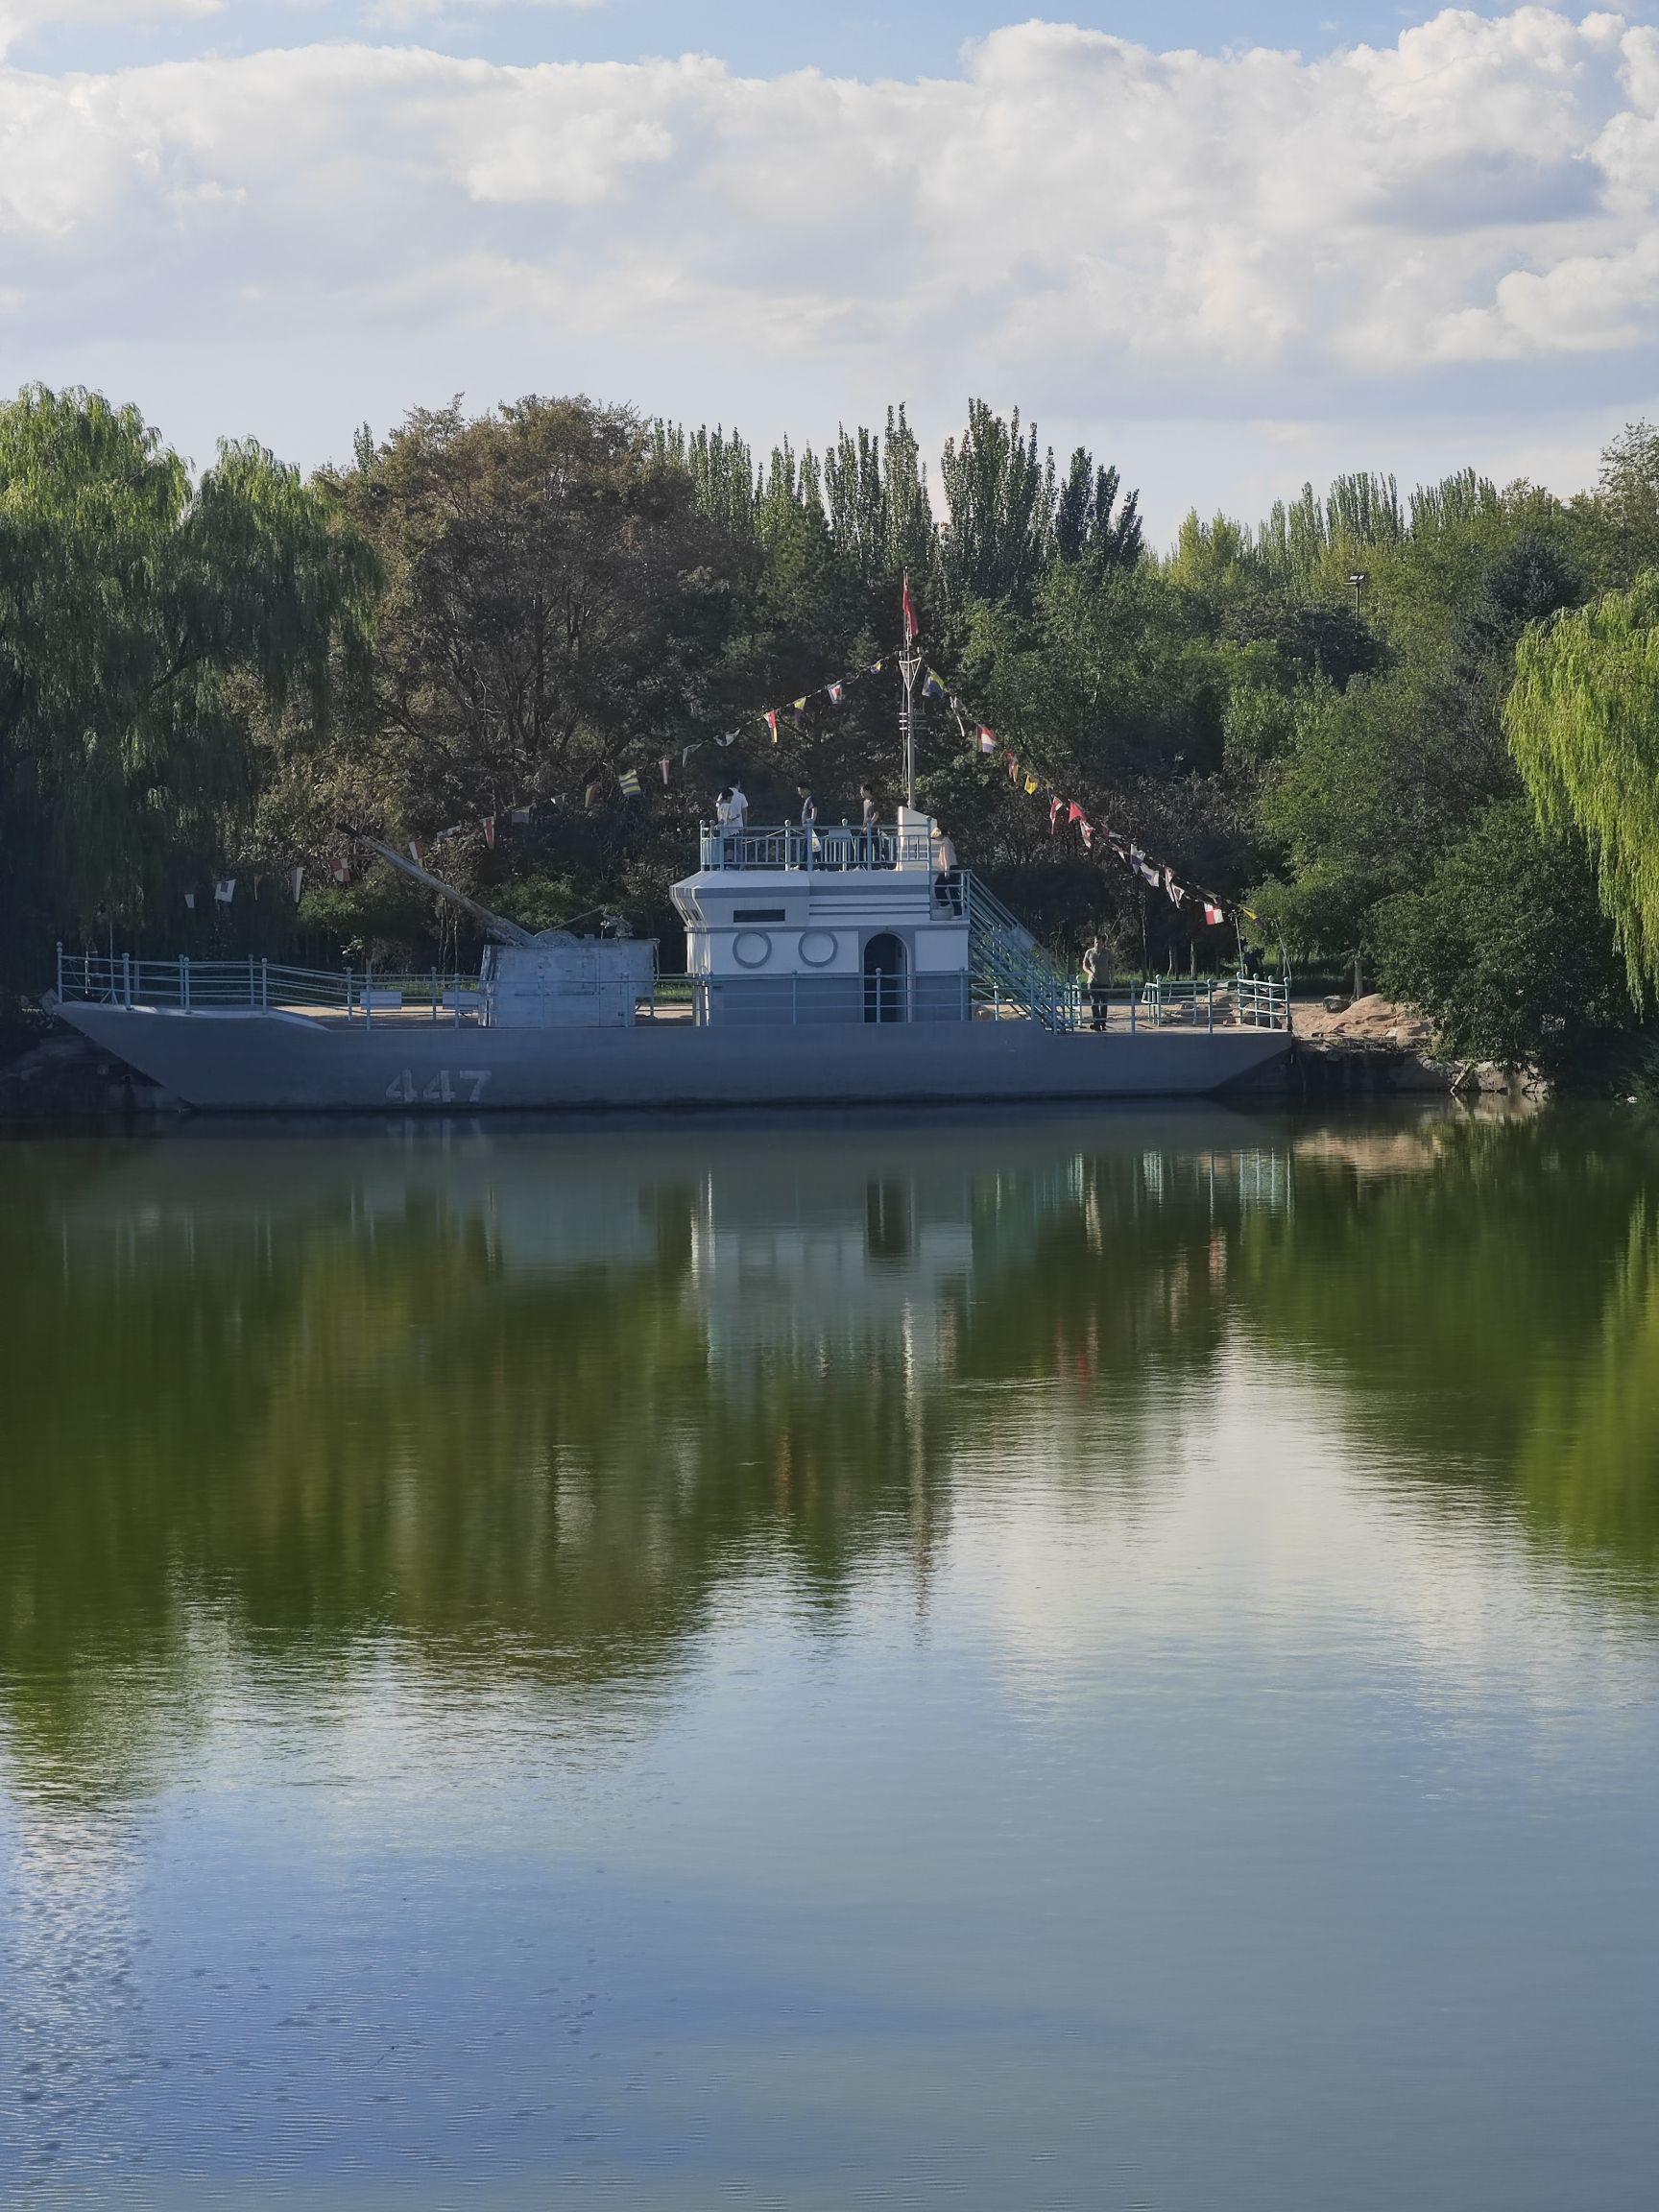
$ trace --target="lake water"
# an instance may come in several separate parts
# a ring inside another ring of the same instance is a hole
[[[1632,1116],[1294,1120],[1204,1110],[1068,1119],[517,1133],[475,1127],[0,1143],[0,2202],[104,2207],[895,2207],[1649,2212],[1659,2146],[1659,1129]]]

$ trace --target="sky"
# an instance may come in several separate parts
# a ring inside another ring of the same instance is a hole
[[[816,444],[902,399],[928,447],[960,425],[970,395],[1021,410],[1064,455],[1078,442],[1119,466],[1165,540],[1190,505],[1249,518],[1342,469],[1380,468],[1411,484],[1466,465],[1575,490],[1620,425],[1659,408],[1659,8],[1344,6],[1291,0],[1094,0],[1031,17],[989,0],[885,8],[726,0],[0,0],[0,386],[86,384],[134,402],[200,465],[222,436],[253,435],[305,467],[345,455],[361,421],[384,435],[412,406],[581,391],[663,415]]]

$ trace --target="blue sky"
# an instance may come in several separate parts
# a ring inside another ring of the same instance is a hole
[[[1251,514],[1340,468],[1380,467],[1414,482],[1467,464],[1574,488],[1620,423],[1659,410],[1659,52],[1650,8],[1361,8],[1191,0],[1030,11],[978,0],[894,9],[763,7],[745,0],[0,0],[0,390],[37,377],[132,397],[198,462],[220,435],[254,433],[306,465],[345,453],[357,421],[384,429],[414,404],[583,389],[671,416],[736,421],[756,440],[820,441],[902,398],[931,445],[958,424],[971,393],[1023,409],[1062,449],[1081,441],[1122,465],[1165,535],[1190,502]]]
[[[741,71],[769,74],[813,66],[830,73],[912,76],[951,70],[961,44],[1030,13],[1044,13],[1163,49],[1189,45],[1210,53],[1258,43],[1319,52],[1338,43],[1389,42],[1426,11],[1398,5],[1333,6],[1330,0],[1117,0],[1041,11],[981,0],[919,0],[894,7],[808,6],[784,0],[605,0],[589,5],[533,0],[450,0],[442,8],[418,0],[229,0],[206,24],[148,21],[134,9],[132,22],[52,22],[67,9],[40,2],[42,25],[30,36],[29,58],[36,66],[97,68],[195,53],[205,44],[230,54],[326,37],[416,38],[442,51],[518,63],[541,60],[636,60],[644,56],[701,51],[718,54]],[[1651,8],[1639,4],[1621,11],[1633,21],[1650,19]],[[1505,10],[1475,0],[1472,12],[1492,16]]]

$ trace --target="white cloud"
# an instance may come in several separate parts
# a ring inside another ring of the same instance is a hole
[[[587,381],[672,410],[725,390],[727,417],[769,379],[774,404],[841,413],[902,393],[943,421],[971,386],[1023,400],[1049,421],[1272,420],[1443,413],[1451,382],[1485,372],[1472,427],[1494,414],[1491,377],[1513,377],[1514,402],[1558,420],[1588,362],[1641,374],[1659,336],[1659,36],[1613,15],[1527,6],[1496,18],[1447,10],[1382,48],[1357,46],[1309,60],[1284,51],[1160,54],[1101,33],[1036,21],[998,31],[967,50],[958,75],[915,82],[738,77],[714,59],[511,67],[394,44],[326,44],[56,79],[0,66],[0,255],[25,304],[7,328],[7,363],[23,373],[133,348],[298,346],[425,365],[483,400],[510,388],[507,362],[538,357],[545,383]],[[134,20],[164,1],[71,0]],[[385,403],[356,390],[339,394],[342,423]]]

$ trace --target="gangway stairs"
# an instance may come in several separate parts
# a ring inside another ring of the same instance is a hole
[[[970,928],[970,964],[975,1002],[1012,1007],[1051,1032],[1072,1032],[1081,1026],[1080,990],[1042,949],[1032,935],[971,871],[962,871],[962,897]]]

